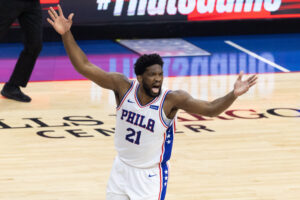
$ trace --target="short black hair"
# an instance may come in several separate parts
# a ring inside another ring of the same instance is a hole
[[[135,66],[134,70],[136,75],[142,75],[146,70],[146,68],[150,66],[156,64],[160,64],[158,65],[163,66],[163,61],[160,55],[153,53],[155,54],[145,54],[139,57],[134,65]]]

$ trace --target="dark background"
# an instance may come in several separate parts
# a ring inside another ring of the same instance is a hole
[[[112,14],[114,5],[110,5],[108,10],[100,12],[96,10],[98,4],[96,0],[86,0],[82,1],[78,0],[59,0],[66,17],[70,12],[75,12],[74,23],[72,29],[73,34],[77,40],[112,39],[155,38],[177,37],[200,36],[234,35],[253,34],[300,33],[300,18],[265,19],[214,21],[187,21],[186,16],[177,14],[172,16],[167,15],[159,16],[140,16],[128,17],[125,13],[119,17],[114,17]],[[48,6],[56,6],[56,4],[43,4],[44,28],[44,41],[61,41],[60,37],[49,25],[45,18],[48,17],[47,10]],[[15,24],[9,31],[5,38],[1,38],[0,42],[20,42],[22,39],[20,28]],[[127,11],[128,2],[125,2],[123,11]]]

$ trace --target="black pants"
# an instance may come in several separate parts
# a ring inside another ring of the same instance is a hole
[[[37,58],[42,48],[42,17],[41,6],[39,0],[0,0],[0,38],[4,37],[7,32],[14,21],[15,21],[17,18],[24,36],[23,44],[24,42],[24,48],[21,53],[16,64],[13,72],[8,82],[9,83],[19,86],[26,87],[31,75]]]

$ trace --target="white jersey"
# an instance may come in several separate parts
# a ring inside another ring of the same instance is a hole
[[[170,90],[161,89],[161,94],[145,105],[141,105],[137,97],[137,93],[139,86],[138,81],[133,81],[131,86],[122,99],[120,104],[117,108],[117,114],[115,136],[115,145],[119,158],[125,163],[131,166],[139,168],[148,168],[160,164],[165,164],[170,159],[173,142],[173,139],[175,131],[175,122],[176,116],[168,125],[163,118],[164,115],[163,106],[165,98],[169,91]]]

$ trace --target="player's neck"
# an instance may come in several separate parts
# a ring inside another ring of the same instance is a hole
[[[142,105],[145,105],[149,103],[154,99],[157,97],[155,97],[149,96],[143,88],[144,87],[139,87],[138,91],[137,92],[137,97],[139,101]]]

